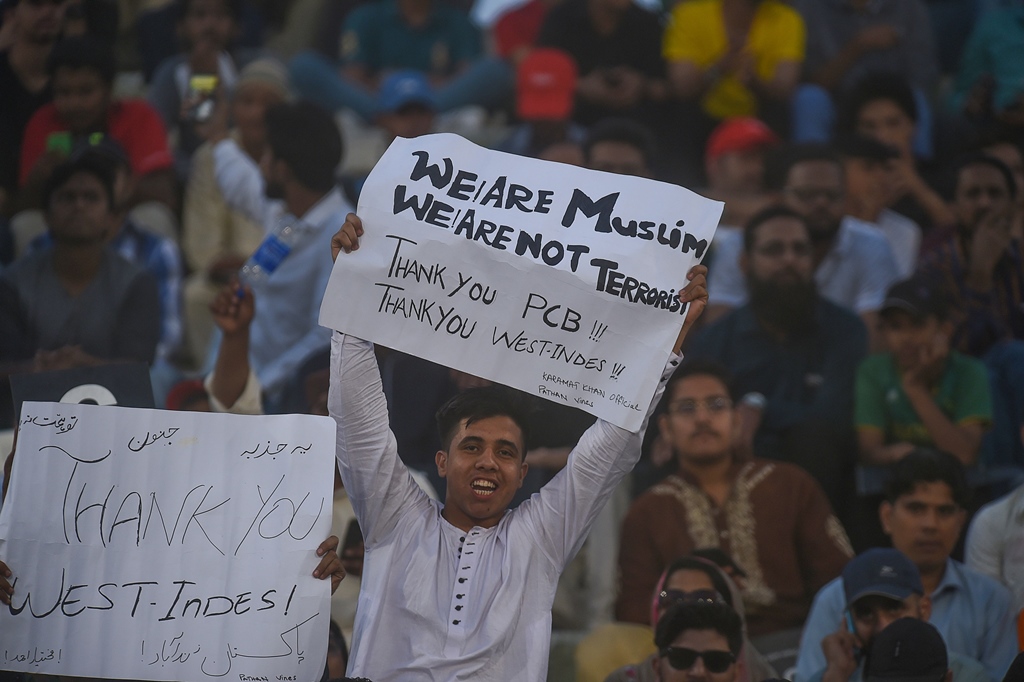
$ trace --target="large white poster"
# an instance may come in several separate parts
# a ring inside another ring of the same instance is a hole
[[[319,681],[325,666],[329,620],[329,581],[312,578],[316,548],[331,531],[335,426],[329,418],[300,415],[256,417],[28,402],[24,403],[10,490],[0,515],[0,557],[13,570],[14,594],[10,608],[0,608],[0,668],[24,672],[106,678],[196,681],[211,678],[251,681]]]
[[[366,231],[358,251],[338,257],[321,309],[320,324],[578,408],[633,431],[638,430],[686,311],[674,296],[686,283],[686,272],[707,253],[723,206],[680,187],[634,177],[613,175],[486,150],[452,134],[442,134],[395,140],[369,176],[361,192],[358,210]]]

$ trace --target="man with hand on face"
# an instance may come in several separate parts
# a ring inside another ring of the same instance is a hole
[[[585,433],[561,472],[538,493],[509,512],[508,507],[528,468],[523,460],[529,444],[525,416],[505,388],[488,387],[459,394],[438,411],[438,424],[442,445],[435,458],[438,472],[448,482],[444,505],[431,500],[418,488],[398,456],[372,344],[335,332],[332,342],[332,371],[329,409],[338,426],[337,447],[338,465],[364,535],[365,556],[362,588],[348,673],[373,679],[534,681],[545,678],[550,641],[551,609],[559,575],[578,550],[607,497],[638,460],[642,433],[631,433],[600,420]],[[663,378],[676,366],[682,341],[706,303],[705,268],[694,266],[679,301],[691,304]],[[331,244],[335,255],[357,249],[364,226],[352,213]],[[652,408],[662,394],[660,388],[652,398]]]
[[[885,500],[878,508],[882,526],[894,546],[916,569],[920,586],[916,593],[929,602],[930,610],[927,619],[941,632],[949,651],[981,663],[990,679],[1000,680],[1017,652],[1016,631],[1012,609],[1012,597],[1008,590],[993,579],[972,570],[950,557],[963,529],[968,489],[963,465],[953,455],[925,449],[918,449],[906,455],[892,467]],[[802,635],[795,677],[796,682],[806,682],[830,663],[821,643],[838,629],[845,629],[846,644],[853,647],[849,627],[840,628],[846,608],[857,600],[857,584],[847,587],[845,570],[843,576],[827,585],[816,595]],[[895,571],[897,564],[888,561],[878,563]],[[862,635],[858,646],[866,645],[871,634]],[[869,552],[858,559],[862,562],[874,554]],[[915,614],[901,612],[896,617]]]
[[[846,600],[846,609],[841,627],[821,641],[821,648],[827,663],[826,668],[811,676],[811,682],[844,682],[864,679],[864,660],[873,656],[875,641],[879,634],[896,621],[907,617],[927,621],[931,614],[931,601],[925,594],[917,567],[897,549],[870,549],[851,561],[844,568],[841,580]],[[955,682],[986,682],[990,678],[979,662],[959,654],[949,653],[949,665]]]

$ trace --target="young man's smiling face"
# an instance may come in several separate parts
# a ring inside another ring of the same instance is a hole
[[[438,451],[435,458],[440,476],[446,479],[447,491],[443,516],[451,524],[465,531],[475,526],[489,528],[497,524],[508,508],[516,491],[521,487],[528,467],[524,460],[526,454],[522,430],[512,418],[507,416],[493,416],[475,420],[468,424],[466,418],[460,422],[446,450]]]

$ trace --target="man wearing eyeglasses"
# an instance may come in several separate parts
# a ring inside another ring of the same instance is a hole
[[[843,570],[842,581],[846,602],[843,623],[820,642],[827,666],[810,677],[808,682],[845,682],[863,679],[864,660],[873,657],[875,643],[879,635],[896,621],[907,618],[927,621],[931,614],[931,600],[925,593],[919,570],[908,557],[896,549],[871,549],[852,560]],[[948,652],[948,666],[953,674],[953,682],[985,682],[990,679],[984,667],[977,661],[955,652]],[[936,677],[936,682],[941,682],[941,674]]]
[[[662,436],[677,455],[678,471],[634,501],[623,524],[619,560],[621,582],[616,614],[620,621],[646,623],[649,616],[650,598],[665,567],[696,549],[719,547],[747,574],[742,591],[749,633],[753,636],[801,626],[815,591],[837,575],[852,554],[847,537],[818,484],[806,472],[790,464],[759,459],[748,461],[736,457],[732,436],[739,414],[733,403],[729,374],[719,365],[689,362],[675,372],[665,390],[666,409],[657,422]]]
[[[812,242],[811,263],[815,281],[823,297],[860,315],[871,334],[874,330],[876,316],[887,290],[898,278],[898,268],[890,246],[879,230],[846,215],[845,177],[841,159],[830,148],[813,145],[801,145],[785,150],[768,166],[765,184],[788,206],[806,219]],[[749,298],[744,278],[750,276],[740,265],[741,253],[737,252],[738,244],[729,247],[724,241],[709,277],[709,319],[715,319],[725,311],[742,306]]]
[[[742,626],[739,616],[730,608],[723,604],[704,601],[692,603],[683,603],[670,609],[658,624],[655,635],[655,643],[658,649],[658,655],[653,663],[657,682],[735,682],[739,676],[737,662],[743,641]]]

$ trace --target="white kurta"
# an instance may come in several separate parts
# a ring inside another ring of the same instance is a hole
[[[551,609],[559,574],[581,546],[601,506],[638,459],[643,432],[633,434],[600,420],[583,435],[564,469],[536,495],[505,515],[496,527],[461,531],[441,517],[442,504],[422,493],[399,458],[395,439],[389,429],[387,407],[371,344],[335,332],[332,342],[332,370],[329,409],[337,424],[337,455],[341,474],[365,537],[365,559],[348,674],[382,682],[475,680],[481,682],[541,681],[546,678],[551,628]],[[679,357],[671,358],[648,412],[653,410]]]

